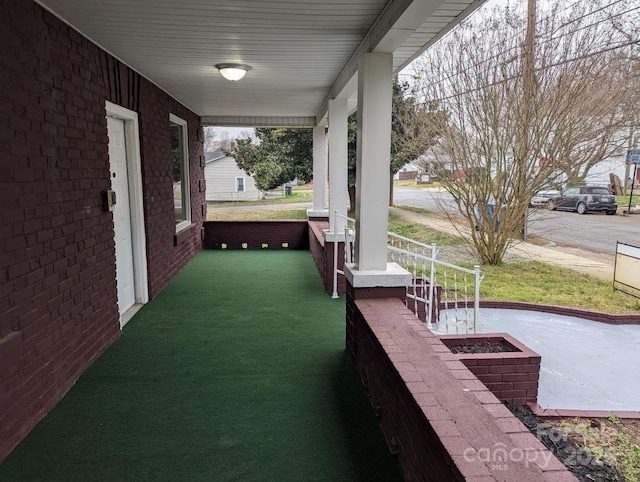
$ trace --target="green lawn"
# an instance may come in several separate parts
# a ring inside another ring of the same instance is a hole
[[[228,212],[210,213],[207,214],[207,221],[224,220],[236,220],[240,221],[257,220],[293,219],[307,219],[307,209],[295,209],[293,210],[264,210]]]
[[[481,266],[486,275],[481,284],[481,299],[520,301],[589,309],[611,313],[640,313],[640,300],[618,291],[614,291],[610,282],[568,269],[537,262],[518,262],[516,263],[506,263],[496,266]]]
[[[616,196],[616,198],[619,208],[628,208],[629,204],[630,195],[625,195],[623,196]],[[631,199],[631,209],[635,208],[636,204],[640,204],[640,195],[635,195]],[[640,191],[640,187],[633,191],[637,192]]]
[[[312,193],[307,191],[297,192],[293,191],[292,194],[285,197],[277,198],[270,198],[252,201],[234,201],[212,202],[208,202],[208,206],[213,208],[217,207],[234,206],[243,206],[266,205],[272,205],[293,203],[310,202],[313,200]]]
[[[431,228],[421,224],[414,223],[399,216],[393,215],[389,215],[389,231],[425,244],[430,244],[435,243],[439,246],[444,246],[464,244],[466,242],[460,237],[454,236]]]

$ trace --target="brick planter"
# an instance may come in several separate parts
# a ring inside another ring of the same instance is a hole
[[[461,353],[455,355],[499,400],[523,405],[537,402],[538,386],[541,356],[505,332],[494,334],[456,335],[444,335],[440,336],[441,341],[447,346],[478,344],[483,343],[502,343],[516,351],[497,353]]]

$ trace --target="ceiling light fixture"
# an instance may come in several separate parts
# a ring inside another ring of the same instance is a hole
[[[215,66],[219,71],[222,76],[226,79],[232,81],[237,81],[242,79],[251,68],[249,65],[236,63],[223,63],[215,65]]]

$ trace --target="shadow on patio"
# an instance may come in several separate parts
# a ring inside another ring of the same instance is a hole
[[[331,300],[324,291],[310,254],[303,251],[204,251],[179,274],[159,296],[141,310],[125,328],[120,339],[81,377],[77,384],[0,466],[0,480],[400,480],[395,458],[390,455],[360,380],[345,351],[345,301]]]

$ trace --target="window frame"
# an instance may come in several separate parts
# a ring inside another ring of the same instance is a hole
[[[246,178],[241,176],[237,176],[235,177],[236,183],[235,188],[236,192],[246,192]],[[242,180],[242,190],[239,189],[238,180]]]
[[[170,125],[170,129],[172,124],[179,125],[182,130],[182,175],[181,184],[182,206],[185,219],[178,221],[174,213],[175,225],[175,232],[178,233],[190,227],[192,223],[191,210],[191,195],[189,169],[190,168],[189,155],[188,125],[187,121],[171,113],[169,115]]]

